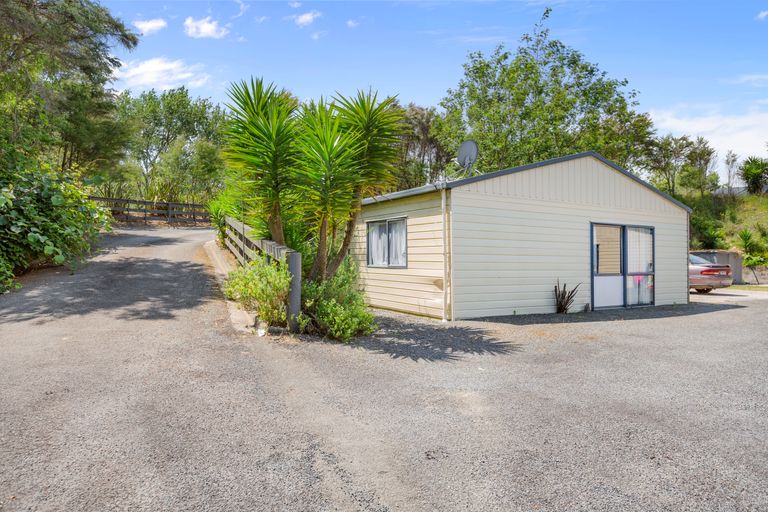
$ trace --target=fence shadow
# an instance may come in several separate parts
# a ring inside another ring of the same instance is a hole
[[[417,319],[405,321],[390,316],[381,316],[376,318],[380,328],[373,336],[360,338],[354,346],[380,354],[385,354],[395,359],[406,359],[431,362],[460,360],[463,356],[474,355],[505,355],[522,350],[520,344],[495,339],[487,334],[485,329],[474,327],[427,323]]]
[[[59,272],[55,279],[48,279],[33,286],[24,287],[0,297],[0,324],[23,321],[33,321],[40,324],[71,316],[81,316],[96,312],[112,311],[116,318],[152,320],[174,318],[178,311],[191,309],[217,296],[215,283],[204,265],[198,263],[151,258],[124,258],[120,259],[91,261],[73,273],[64,268],[49,269],[44,272]]]

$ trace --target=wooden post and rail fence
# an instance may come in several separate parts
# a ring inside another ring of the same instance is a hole
[[[110,210],[114,219],[127,222],[136,221],[148,222],[152,220],[168,222],[170,224],[177,223],[210,224],[210,216],[204,205],[195,203],[163,202],[118,198],[91,197],[88,198],[101,204]]]
[[[243,266],[254,259],[261,252],[270,258],[286,263],[291,276],[287,309],[288,326],[291,332],[296,332],[298,328],[297,318],[301,311],[301,275],[302,271],[301,254],[294,250],[270,240],[261,240],[255,239],[249,235],[253,230],[250,226],[231,217],[225,217],[225,233],[224,242],[227,247]]]

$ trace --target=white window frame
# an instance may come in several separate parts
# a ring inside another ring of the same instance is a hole
[[[366,265],[370,268],[383,268],[404,269],[408,269],[408,232],[407,217],[399,217],[395,218],[372,220],[366,222]],[[379,265],[371,264],[369,255],[370,253],[370,242],[369,233],[371,224],[381,224],[386,222],[387,230],[387,264]],[[389,252],[390,250],[390,223],[394,222],[404,222],[405,250],[405,263],[402,265],[392,265],[389,263],[391,260]]]

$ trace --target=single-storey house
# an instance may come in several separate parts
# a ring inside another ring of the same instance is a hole
[[[570,288],[580,285],[572,310],[679,304],[689,302],[687,259],[689,238],[689,208],[595,152],[586,152],[453,181],[438,183],[365,199],[350,253],[357,260],[367,300],[371,306],[448,320],[556,311],[553,289],[558,280]]]

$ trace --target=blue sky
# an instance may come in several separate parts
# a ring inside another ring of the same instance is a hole
[[[490,51],[501,42],[513,48],[522,34],[531,29],[548,5],[554,9],[548,24],[554,36],[579,50],[613,77],[629,79],[630,87],[639,91],[640,110],[651,112],[659,131],[707,136],[722,155],[731,147],[741,155],[768,153],[765,144],[768,139],[768,1],[587,1],[467,2],[449,1],[351,2],[146,1],[111,0],[103,3],[122,20],[144,34],[137,50],[117,53],[124,63],[115,87],[134,91],[187,85],[193,93],[224,103],[229,82],[259,75],[289,89],[302,99],[372,87],[385,94],[397,94],[402,102],[435,105],[459,81],[468,51]]]

